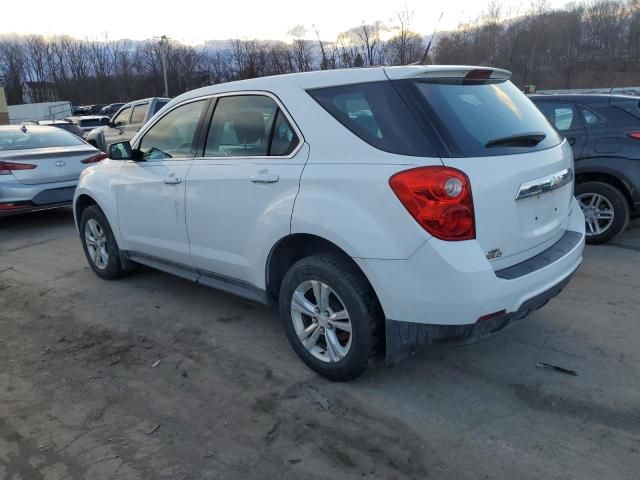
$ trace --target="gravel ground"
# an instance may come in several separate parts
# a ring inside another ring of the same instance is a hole
[[[640,459],[640,221],[633,222],[625,234],[607,246],[587,247],[584,264],[564,292],[541,310],[494,338],[466,347],[430,349],[393,368],[376,367],[347,385],[327,382],[306,368],[289,348],[276,311],[145,268],[116,282],[97,279],[85,262],[69,209],[0,219],[0,479],[316,479],[326,478],[417,479],[639,479]],[[541,361],[578,371],[578,377],[535,367]]]

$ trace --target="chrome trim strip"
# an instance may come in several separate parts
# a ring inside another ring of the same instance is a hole
[[[515,199],[517,200],[537,195],[560,188],[574,180],[573,171],[570,167],[559,172],[523,183],[519,188],[518,192]]]

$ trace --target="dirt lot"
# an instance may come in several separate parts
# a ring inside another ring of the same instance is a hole
[[[297,359],[287,343],[275,311],[145,268],[115,283],[99,280],[86,265],[69,210],[0,220],[0,479],[314,479],[327,478],[426,479],[639,479],[640,463],[640,221],[611,245],[587,248],[584,265],[566,290],[547,307],[498,336],[475,345],[450,349],[434,348],[394,368],[376,368],[349,384],[332,384],[316,376]],[[577,370],[577,377],[535,367],[540,361]]]

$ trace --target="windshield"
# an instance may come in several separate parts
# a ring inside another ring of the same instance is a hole
[[[82,145],[84,142],[74,135],[62,129],[52,127],[50,128],[31,129],[27,128],[4,129],[0,130],[0,151],[15,150],[22,150],[51,147],[60,147]]]
[[[433,83],[421,80],[409,80],[409,85],[417,93],[416,97],[454,156],[489,156],[529,152],[554,147],[563,140],[531,101],[510,82],[470,84]]]

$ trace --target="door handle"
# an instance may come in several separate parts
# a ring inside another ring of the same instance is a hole
[[[252,176],[251,177],[251,181],[254,183],[274,183],[279,181],[279,176],[276,174],[265,172],[261,172],[257,174]]]
[[[182,181],[183,180],[179,177],[174,176],[176,175],[171,175],[169,176],[164,178],[164,183],[168,185],[173,185],[180,184]]]

